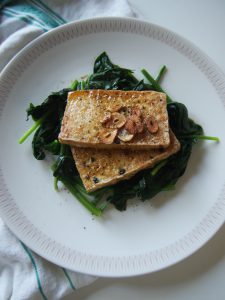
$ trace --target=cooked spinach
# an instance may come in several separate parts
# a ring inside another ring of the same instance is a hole
[[[72,89],[65,89],[51,94],[44,100],[42,104],[35,106],[31,102],[27,110],[27,118],[31,117],[35,122],[33,126],[27,131],[19,141],[21,144],[32,132],[36,131],[32,143],[33,153],[35,158],[41,160],[45,158],[45,150],[50,150],[51,153],[53,148],[50,146],[53,141],[57,140],[61,125],[61,121],[63,116],[66,104],[68,92]],[[54,149],[53,154],[58,154],[56,146]]]
[[[35,131],[32,144],[34,158],[41,160],[45,158],[46,151],[56,156],[56,160],[52,167],[53,175],[55,178],[55,188],[58,189],[57,182],[61,181],[68,189],[89,211],[98,216],[100,215],[108,203],[112,203],[118,210],[126,210],[127,201],[131,198],[136,197],[143,201],[153,197],[161,191],[173,188],[177,181],[185,172],[192,150],[193,144],[199,139],[210,139],[218,141],[218,138],[204,136],[202,127],[189,118],[187,109],[184,104],[173,101],[167,94],[167,107],[170,126],[181,144],[181,148],[179,152],[161,162],[153,168],[141,171],[129,180],[122,181],[113,186],[107,187],[92,193],[88,194],[83,186],[74,162],[69,146],[63,145],[58,142],[58,135],[60,130],[62,118],[65,110],[68,92],[74,90],[94,89],[127,90],[152,90],[164,92],[160,85],[160,82],[166,71],[166,65],[161,68],[158,75],[155,80],[145,69],[141,70],[143,74],[150,83],[146,83],[143,79],[139,81],[134,75],[132,70],[121,67],[112,63],[107,54],[104,52],[96,58],[92,74],[88,76],[86,80],[76,80],[72,83],[71,87],[51,94],[44,100],[42,104],[36,106],[31,103],[27,110],[27,117],[31,116],[35,122],[33,126],[29,129],[19,141],[20,143],[24,142],[31,133]],[[108,194],[107,198],[103,200],[105,194]]]
[[[93,74],[90,75],[88,79],[87,86],[88,89],[95,89],[118,90],[151,90],[152,86],[146,83],[142,80],[139,81],[133,74],[132,70],[119,67],[119,66],[112,63],[109,58],[105,52],[104,52],[96,58],[94,65]]]
[[[68,145],[61,145],[59,156],[57,158],[55,162],[52,166],[53,175],[55,178],[55,185],[56,189],[58,189],[57,182],[61,181],[68,190],[90,211],[97,216],[101,215],[102,211],[102,210],[98,208],[90,201],[87,198],[84,194],[85,194],[85,190],[82,185],[81,181],[74,162],[70,148]]]

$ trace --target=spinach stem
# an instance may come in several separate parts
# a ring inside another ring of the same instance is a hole
[[[76,186],[77,190],[81,193],[85,193],[86,191],[82,185],[78,182],[76,180]]]
[[[100,189],[99,193],[95,193],[97,192],[98,192],[98,191],[91,193],[89,194],[94,197],[93,201],[91,202],[94,203],[96,205],[102,200],[104,195],[106,191],[106,190],[105,188],[102,192]]]
[[[19,144],[21,144],[37,129],[38,129],[41,124],[43,120],[43,118],[42,118],[38,120],[32,125],[32,127],[28,129],[25,133],[19,140]]]
[[[110,202],[108,201],[106,201],[100,205],[100,208],[102,211],[108,206]]]
[[[49,114],[51,112],[47,112],[45,115],[36,121],[34,123],[31,128],[27,130],[23,136],[19,139],[19,144],[22,144],[33,132],[39,128],[42,123]]]
[[[85,90],[85,81],[83,79],[81,82],[81,90]]]
[[[94,205],[98,205],[99,203],[102,199],[101,197],[95,196],[92,202]]]
[[[165,92],[158,83],[147,71],[148,70],[142,69],[141,71],[142,73],[146,78],[152,85],[155,90],[159,92],[165,93],[167,97],[167,103],[173,102],[173,101]]]
[[[54,188],[57,192],[58,190],[58,178],[56,177],[54,177]]]
[[[73,90],[77,90],[77,87],[79,82],[76,80],[74,80],[71,85],[70,88]]]
[[[109,190],[109,187],[105,187],[107,188],[102,188],[98,190],[92,192],[89,194],[93,196],[102,197],[105,193],[105,192]]]
[[[102,212],[102,209],[98,208],[85,198],[84,195],[81,194],[76,187],[67,181],[62,179],[59,180],[64,184],[64,185],[79,201],[82,205],[90,211],[93,215],[97,216],[101,216]]]
[[[169,184],[167,185],[161,190],[166,191],[171,191],[175,190],[175,185],[173,184]]]
[[[152,170],[151,173],[152,176],[155,176],[164,165],[166,165],[167,161],[168,160],[164,160],[162,161],[155,166]]]
[[[156,79],[154,80],[159,84],[162,79],[164,75],[167,70],[167,67],[164,65],[160,70],[158,75]]]
[[[60,147],[60,156],[64,155],[66,152],[67,146],[65,144],[61,144]]]
[[[192,135],[190,136],[185,136],[185,138],[195,139],[202,140],[206,140],[218,142],[221,140],[216,136],[200,135]]]

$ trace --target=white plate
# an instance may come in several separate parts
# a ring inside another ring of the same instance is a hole
[[[176,263],[194,252],[213,236],[224,221],[225,211],[224,173],[225,159],[225,109],[224,105],[225,93],[225,80],[222,73],[209,58],[193,45],[179,36],[163,28],[138,20],[118,18],[102,18],[72,23],[58,28],[35,40],[16,56],[2,72],[0,80],[0,138],[1,142],[0,155],[0,208],[3,219],[15,234],[33,250],[50,261],[79,272],[112,277],[137,275],[155,271]],[[155,75],[163,64],[167,65],[169,70],[162,84],[172,97],[186,104],[192,117],[203,126],[207,135],[217,135],[221,138],[221,143],[203,142],[195,146],[187,171],[177,184],[175,191],[162,193],[150,201],[130,204],[127,211],[121,213],[111,207],[101,218],[93,217],[65,190],[59,193],[53,190],[53,177],[46,162],[37,161],[32,157],[31,139],[22,145],[18,145],[18,139],[33,122],[26,122],[25,110],[30,101],[37,104],[51,92],[67,86],[76,78],[91,72],[94,60],[102,51],[107,51],[112,61],[122,66],[135,70],[136,75],[141,78],[140,69],[144,67]]]

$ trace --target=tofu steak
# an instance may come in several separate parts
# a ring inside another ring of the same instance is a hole
[[[171,130],[170,132],[170,144],[166,149],[158,148],[159,149],[141,150],[115,149],[112,150],[102,149],[87,148],[71,147],[72,152],[76,165],[85,188],[89,193],[105,186],[116,184],[119,181],[128,179],[143,169],[150,168],[162,160],[178,152],[180,148],[180,144]]]
[[[168,118],[166,103],[166,94],[153,91],[129,91],[107,90],[86,90],[69,92],[67,104],[62,122],[61,131],[59,135],[59,142],[79,147],[105,149],[130,149],[134,150],[158,148],[161,147],[165,148],[169,146],[170,142]]]

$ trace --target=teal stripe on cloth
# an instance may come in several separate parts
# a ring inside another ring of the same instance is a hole
[[[32,24],[40,28],[44,31],[46,31],[63,24],[67,22],[48,7],[40,0],[16,0],[10,0],[2,2],[4,3],[0,5],[1,13],[11,17],[15,17],[24,21],[30,24]]]
[[[58,22],[62,24],[66,23],[66,20],[64,19],[55,12],[43,2],[40,0],[26,0],[34,4],[40,8],[44,11],[49,15],[50,15]]]
[[[31,261],[32,265],[34,269],[37,281],[38,288],[42,297],[44,300],[48,300],[48,299],[44,293],[42,287],[38,271],[36,263],[33,256],[32,255],[30,251],[23,242],[20,242],[23,248],[29,257]]]
[[[40,28],[44,31],[48,31],[50,29],[44,25],[40,20],[35,20],[32,16],[28,15],[25,15],[19,12],[14,10],[14,9],[9,8],[5,8],[4,10],[4,14],[7,16],[15,18],[22,20],[27,23],[30,24],[34,25]]]
[[[65,268],[62,268],[63,271],[69,283],[71,288],[74,290],[76,290],[76,289],[68,273]]]

